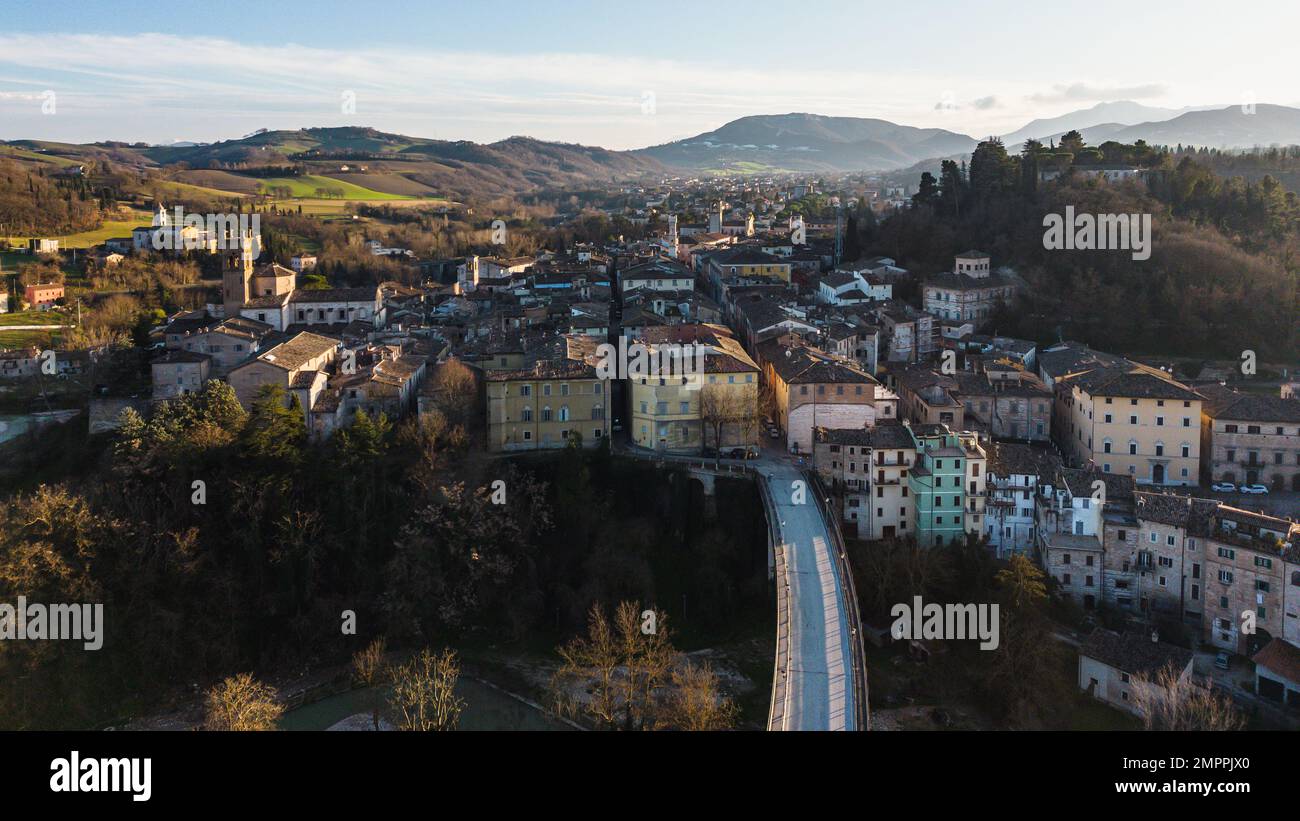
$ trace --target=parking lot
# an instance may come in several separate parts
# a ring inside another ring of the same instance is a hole
[[[1220,500],[1234,507],[1263,513],[1293,520],[1300,520],[1300,493],[1289,491],[1272,491],[1266,495],[1254,495],[1235,493],[1219,493],[1211,491],[1207,486],[1195,490],[1196,495]]]

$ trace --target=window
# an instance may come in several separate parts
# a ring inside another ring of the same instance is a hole
[[[533,412],[531,407],[524,407],[522,410],[522,421],[527,422],[531,422],[533,417]]]
[[[1224,570],[1220,570],[1218,576],[1220,582],[1226,584],[1232,584],[1233,580],[1233,575],[1231,571]]]
[[[548,422],[552,420],[552,411],[549,406],[545,406],[542,411],[541,421]]]
[[[569,407],[566,405],[560,407],[559,414],[559,421],[565,422],[569,420]]]
[[[520,395],[526,397],[531,395],[531,385],[527,384],[520,385]]]

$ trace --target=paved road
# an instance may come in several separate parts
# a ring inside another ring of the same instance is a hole
[[[801,473],[789,463],[765,460],[760,465],[779,520],[779,533],[786,557],[784,579],[778,577],[777,584],[789,584],[789,651],[780,726],[772,729],[797,730],[855,730],[854,718],[851,639],[838,570],[829,535],[810,488],[806,488],[803,504],[795,504],[793,482],[805,482]]]
[[[778,591],[779,630],[775,676],[772,730],[857,730],[850,630],[839,566],[833,553],[833,542],[814,495],[799,467],[779,449],[767,449],[758,460],[743,462],[732,460],[703,460],[699,457],[670,456],[622,444],[618,450],[638,457],[677,462],[708,471],[716,466],[723,472],[748,468],[757,472],[769,501],[779,536],[777,548],[777,584],[789,586]],[[796,503],[795,482],[803,483],[802,503]]]

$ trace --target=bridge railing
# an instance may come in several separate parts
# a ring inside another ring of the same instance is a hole
[[[864,643],[865,633],[860,615],[855,582],[844,541],[839,518],[834,509],[827,501],[830,496],[820,476],[815,470],[805,468],[804,473],[808,478],[812,489],[816,495],[818,507],[827,523],[827,528],[834,542],[833,548],[843,581],[841,591],[845,599],[846,615],[851,628],[850,645],[853,661],[855,725],[861,732],[869,729],[868,676]]]
[[[760,471],[752,471],[758,482],[768,524],[768,542],[773,555],[776,592],[776,647],[771,698],[769,709],[768,730],[784,729],[787,716],[790,659],[789,650],[790,611],[788,580],[786,564],[788,558],[782,540],[777,537],[776,523],[780,521],[771,492],[770,486]]]

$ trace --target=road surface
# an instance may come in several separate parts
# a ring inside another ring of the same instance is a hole
[[[788,647],[784,661],[785,682],[779,693],[784,702],[773,712],[778,718],[771,730],[856,730],[853,689],[851,639],[836,558],[832,553],[832,542],[812,492],[799,470],[787,462],[763,459],[759,469],[766,478],[766,487],[776,512],[780,544],[784,548],[785,562],[776,584],[789,584],[789,614]],[[795,481],[803,488],[802,503],[798,503]]]

